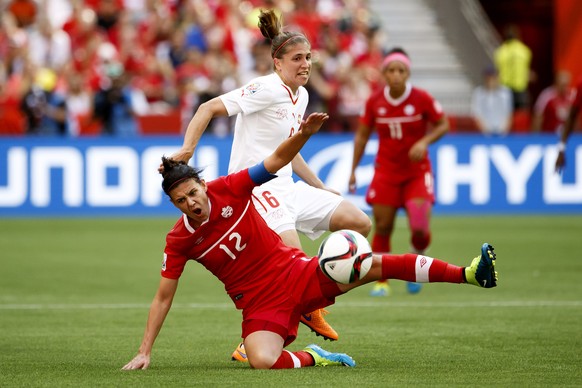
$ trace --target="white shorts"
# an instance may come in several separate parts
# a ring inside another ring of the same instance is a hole
[[[328,230],[332,214],[344,199],[340,196],[325,190],[312,187],[301,181],[294,182],[292,177],[279,177],[253,189],[253,200],[255,207],[271,229],[280,234],[285,231],[295,229],[314,240]]]

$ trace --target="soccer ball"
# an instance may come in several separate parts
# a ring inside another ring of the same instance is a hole
[[[321,244],[318,253],[319,266],[325,275],[337,283],[346,284],[352,283],[366,276],[372,264],[372,251],[369,243],[366,238],[357,232],[350,230],[340,230],[330,234]]]

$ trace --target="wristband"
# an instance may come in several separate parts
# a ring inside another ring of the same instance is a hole
[[[562,141],[557,144],[557,148],[559,152],[564,152],[566,147],[566,143]]]

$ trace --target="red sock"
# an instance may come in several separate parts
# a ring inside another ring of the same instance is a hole
[[[422,282],[420,283],[433,282],[464,283],[463,271],[464,267],[456,266],[443,261],[426,256],[411,254],[394,255],[390,254],[382,255],[382,279],[396,279],[414,282]]]
[[[429,245],[431,240],[431,232],[417,231],[419,232],[413,232],[411,238],[411,244],[415,251],[415,252],[420,253],[425,251]]]
[[[384,235],[374,234],[372,241],[371,247],[373,252],[379,253],[383,253],[390,252],[391,248],[390,240],[390,236],[388,235]]]
[[[308,353],[303,351],[294,352],[290,352],[286,350],[283,350],[280,356],[270,369],[285,369],[298,368],[310,366],[314,366],[314,360],[312,356]]]

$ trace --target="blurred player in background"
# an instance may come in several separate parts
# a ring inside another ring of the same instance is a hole
[[[304,85],[308,82],[311,70],[311,46],[306,37],[298,32],[282,31],[281,21],[272,9],[259,14],[259,27],[263,36],[271,40],[271,55],[274,66],[274,73],[256,78],[243,87],[221,95],[201,105],[188,125],[182,149],[171,157],[175,160],[187,162],[193,155],[195,148],[212,118],[237,115],[228,173],[236,172],[260,162],[272,152],[282,142],[298,130],[306,110],[309,97]],[[278,233],[286,245],[301,248],[298,230],[313,239],[328,231],[352,229],[366,236],[372,227],[368,216],[353,204],[343,199],[336,191],[329,188],[313,173],[301,155],[297,154],[290,163],[282,168],[277,178],[254,189],[254,205],[271,229]],[[303,315],[301,322],[326,339],[337,340],[338,334],[323,318],[323,310]],[[244,362],[244,350],[239,347],[232,356]],[[294,171],[303,181],[294,182],[292,175]]]
[[[388,53],[382,64],[382,73],[387,85],[373,93],[368,99],[355,136],[352,168],[349,184],[350,191],[354,192],[357,186],[355,171],[364,153],[366,145],[373,131],[378,131],[379,146],[375,161],[375,173],[365,199],[372,207],[375,224],[375,231],[372,242],[372,250],[377,253],[389,253],[391,249],[391,238],[398,209],[403,207],[408,215],[412,249],[422,255],[430,244],[431,234],[429,223],[434,200],[432,168],[428,156],[428,146],[442,137],[449,130],[449,124],[438,102],[424,90],[412,86],[409,82],[411,62],[406,52],[400,48],[395,48]],[[370,295],[383,297],[391,292],[387,281],[380,281],[374,287]],[[408,292],[415,293],[420,292],[420,284],[408,283]]]
[[[566,71],[560,71],[556,73],[553,85],[546,88],[539,95],[534,106],[532,121],[532,131],[537,132],[550,133],[555,134],[560,132],[567,118],[574,95],[575,91],[570,85],[571,77],[570,73]]]
[[[183,213],[167,236],[159,287],[151,305],[142,342],[136,355],[121,369],[126,370],[147,369],[150,364],[153,345],[169,311],[185,266],[190,259],[203,265],[223,283],[226,291],[243,315],[242,332],[250,366],[256,369],[288,369],[315,366],[355,366],[355,361],[346,354],[328,352],[316,345],[309,345],[302,350],[293,352],[283,349],[295,340],[301,315],[307,312],[333,304],[336,297],[352,289],[377,279],[397,278],[403,280],[430,282],[466,283],[485,288],[496,287],[497,277],[493,249],[488,243],[482,246],[480,255],[474,259],[469,267],[461,267],[428,257],[413,254],[373,256],[370,270],[364,278],[350,284],[338,284],[323,274],[317,259],[312,259],[299,249],[285,245],[278,235],[269,227],[251,204],[255,186],[276,178],[273,174],[289,163],[313,133],[317,132],[328,116],[322,113],[314,113],[309,116],[294,135],[282,142],[272,154],[253,166],[207,183],[200,176],[201,171],[185,164],[163,158],[163,188],[175,207]]]
[[[575,95],[562,131],[560,137],[560,141],[558,144],[558,156],[555,165],[555,171],[561,173],[566,164],[565,152],[567,141],[570,135],[574,130],[577,124],[578,116],[582,108],[582,77],[576,86]]]

